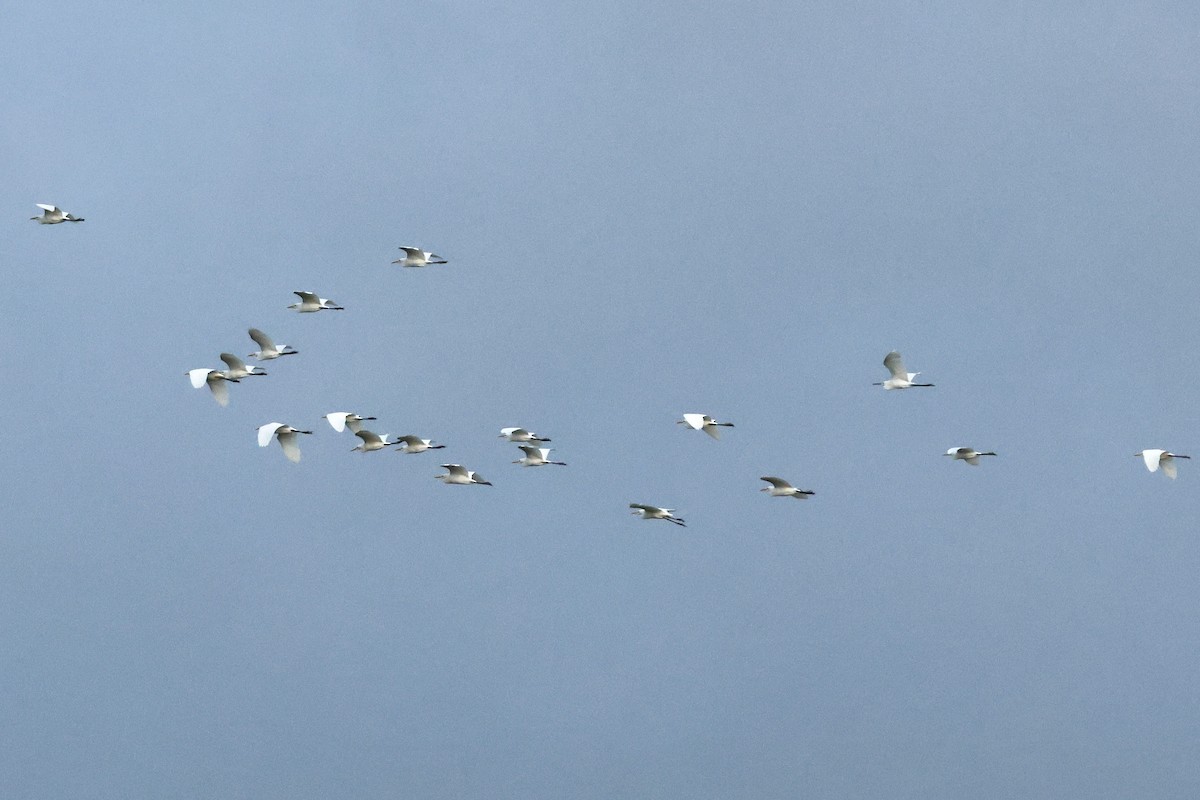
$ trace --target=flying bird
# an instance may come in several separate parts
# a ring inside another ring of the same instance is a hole
[[[443,464],[442,467],[449,471],[445,474],[433,476],[448,485],[469,485],[474,484],[491,486],[492,484],[483,478],[477,473],[469,470],[458,464]]]
[[[310,313],[322,310],[344,310],[344,308],[329,299],[323,298],[312,292],[294,291],[293,293],[300,297],[300,302],[289,305],[288,309],[295,309],[301,313]]]
[[[981,452],[969,447],[955,447],[946,451],[945,456],[950,456],[957,460],[962,460],[972,466],[978,466],[980,462],[979,459],[982,456],[996,456],[996,452]]]
[[[374,416],[368,417],[361,416],[350,412],[332,412],[323,416],[327,420],[333,429],[338,432],[344,432],[348,427],[352,432],[357,433],[362,429],[362,422],[376,420]]]
[[[686,527],[684,520],[675,516],[672,509],[642,504],[630,503],[629,507],[634,510],[630,513],[640,515],[643,520],[665,520],[682,527]]]
[[[1190,455],[1176,454],[1160,449],[1149,449],[1133,455],[1142,457],[1147,468],[1151,472],[1155,472],[1160,468],[1167,477],[1173,480],[1177,478],[1177,467],[1173,459],[1190,459]]]
[[[229,404],[229,397],[226,382],[239,382],[237,378],[228,377],[224,372],[206,368],[198,368],[187,371],[192,387],[197,389],[207,384],[218,404],[224,408]]]
[[[259,447],[267,447],[273,437],[277,439],[286,457],[293,463],[298,463],[301,459],[301,454],[297,440],[297,434],[311,434],[311,431],[300,430],[285,424],[277,422],[272,422],[261,426],[256,430]]]
[[[432,449],[444,449],[445,445],[434,445],[430,439],[423,439],[413,435],[406,435],[398,438],[397,443],[403,445],[395,451],[410,454],[416,454]]]
[[[771,497],[793,497],[800,500],[804,500],[816,493],[810,491],[797,489],[784,479],[771,476],[764,476],[759,479],[772,484],[767,487],[763,487],[760,491],[769,493]]]
[[[885,390],[904,389],[911,387],[931,387],[935,384],[927,383],[914,383],[913,381],[921,373],[907,373],[901,355],[898,351],[892,351],[885,358],[883,363],[893,377],[881,383],[875,383],[871,385],[881,385]]]
[[[422,267],[432,264],[444,264],[448,262],[440,256],[434,253],[415,247],[403,246],[398,247],[406,253],[405,257],[392,262],[394,264],[399,264],[404,267]]]
[[[710,416],[705,414],[693,413],[685,413],[682,420],[677,420],[677,424],[685,425],[693,429],[703,431],[714,439],[719,439],[719,434],[718,427],[734,427],[733,423],[727,422],[719,422]]]
[[[360,429],[354,432],[356,436],[362,440],[361,444],[355,447],[352,451],[369,452],[383,449],[392,445],[397,444],[397,441],[388,441],[388,434],[379,435],[365,429]]]
[[[230,353],[221,353],[220,358],[230,369],[223,371],[227,379],[232,379],[236,380],[248,376],[264,376],[268,374],[263,368],[255,366],[248,367],[242,359]]]
[[[526,429],[518,427],[507,427],[500,430],[499,438],[505,438],[511,442],[521,443],[525,442],[540,443],[550,442],[551,439],[541,436]]]
[[[549,460],[550,448],[539,448],[528,445],[522,445],[518,448],[526,454],[522,458],[511,462],[526,467],[535,467],[549,464],[566,466],[566,462],[556,461]]]
[[[65,222],[83,222],[84,218],[75,217],[71,214],[64,212],[56,206],[38,203],[36,206],[44,211],[41,215],[29,218],[41,224],[57,224]]]
[[[277,345],[263,332],[256,328],[251,328],[248,332],[250,337],[259,345],[260,350],[247,356],[261,360],[271,360],[285,355],[296,354],[300,352],[288,345]]]

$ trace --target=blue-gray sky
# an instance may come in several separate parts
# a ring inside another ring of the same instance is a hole
[[[1200,12],[1183,3],[578,3],[209,3],[201,6],[4,4],[0,62],[8,79],[0,114],[5,435],[0,470],[0,796],[19,798],[726,798],[1195,797],[1200,790],[1200,717],[1196,697],[1199,462],[1183,463],[1176,483],[1147,472],[1133,453],[1151,447],[1199,451],[1195,327],[1200,105]],[[302,350],[233,389],[228,409],[188,385],[183,371],[251,350],[250,325]],[[431,436],[449,447],[420,456],[356,453],[318,417],[336,409],[376,414],[380,431]],[[523,424],[550,436],[567,468],[519,469],[497,430]],[[313,428],[299,466],[254,443],[254,427],[273,419]],[[937,388],[884,393],[882,356],[894,347]],[[818,494],[805,504],[758,494],[758,475],[780,474]],[[441,460],[462,461],[496,484],[446,488],[432,479]],[[685,410],[735,421],[720,443],[672,424]],[[390,267],[400,244],[423,245],[452,263],[422,271]],[[346,312],[294,315],[291,290],[313,289],[346,305]],[[675,506],[689,528],[633,519],[629,501]],[[35,202],[56,203],[88,221],[59,227],[31,224]],[[1001,453],[977,470],[940,456],[960,443]]]

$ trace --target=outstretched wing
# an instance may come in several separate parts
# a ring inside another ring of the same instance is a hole
[[[270,351],[276,349],[272,339],[263,332],[256,328],[251,328],[248,332],[253,341],[257,343],[262,351]]]
[[[1171,479],[1176,479],[1177,475],[1177,466],[1172,458],[1168,456],[1166,457],[1161,457],[1159,463],[1164,474]]]
[[[891,351],[885,358],[883,362],[884,366],[888,369],[892,377],[904,380],[908,380],[908,376],[901,355],[898,351]]]
[[[297,434],[292,431],[287,431],[279,434],[277,437],[284,453],[288,460],[294,463],[298,463],[301,459],[301,455],[297,440]]]
[[[232,371],[246,371],[247,369],[245,362],[240,358],[233,354],[229,353],[221,353],[220,358]]]
[[[259,427],[257,434],[257,439],[259,447],[264,447],[268,446],[277,429],[283,427],[283,423],[273,422]]]
[[[781,489],[787,489],[794,488],[790,483],[780,478],[771,476],[764,476],[759,479],[769,483],[776,488]]]
[[[451,475],[456,475],[464,477],[469,477],[470,475],[469,471],[461,465],[457,464],[443,464],[442,467],[448,470]]]
[[[354,435],[361,439],[364,444],[383,444],[383,439],[377,434],[368,430],[361,429],[354,432]]]
[[[208,375],[212,370],[205,368],[196,368],[188,371],[188,375],[193,388],[200,388],[205,384]]]
[[[346,428],[346,420],[350,412],[332,412],[324,416],[336,432],[344,432]]]
[[[209,387],[216,401],[220,406],[225,407],[229,404],[229,398],[228,389],[226,380],[214,380],[208,382]]]
[[[1156,472],[1160,465],[1160,457],[1166,451],[1156,449],[1144,450],[1142,454],[1147,469],[1151,472]]]

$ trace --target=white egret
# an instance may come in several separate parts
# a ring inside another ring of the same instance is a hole
[[[323,416],[334,430],[340,433],[345,431],[348,426],[352,432],[357,433],[362,429],[362,422],[370,420],[375,421],[376,417],[366,417],[350,412],[332,412]]]
[[[512,462],[527,467],[532,467],[541,466],[549,464],[554,465],[567,465],[566,462],[556,461],[549,460],[550,448],[539,448],[528,445],[522,445],[518,448],[525,453],[525,456]]]
[[[272,422],[259,427],[257,431],[257,436],[259,447],[267,447],[273,437],[277,439],[286,457],[293,463],[298,463],[301,459],[301,455],[297,440],[297,434],[309,434],[313,432],[298,429],[279,422]]]
[[[268,374],[263,368],[255,366],[248,367],[242,359],[230,353],[221,353],[220,358],[230,369],[223,371],[227,379],[238,379],[249,376],[264,376]]]
[[[34,204],[44,212],[39,216],[29,218],[41,224],[58,224],[64,222],[81,222],[85,219],[76,217],[69,213],[64,212],[56,206],[38,203]]]
[[[226,382],[239,382],[237,378],[228,377],[224,372],[206,368],[191,369],[186,373],[189,377],[193,388],[200,388],[207,384],[218,404],[223,407],[228,406],[229,398]]]
[[[440,256],[429,251],[425,251],[420,248],[407,246],[398,247],[406,253],[405,257],[392,262],[394,264],[399,264],[404,267],[423,267],[430,264],[444,264],[448,262]]]
[[[693,413],[685,413],[682,420],[676,420],[677,424],[685,425],[695,430],[701,430],[710,436],[715,439],[719,439],[719,434],[718,427],[734,427],[733,423],[727,422],[719,422],[710,416],[705,414]]]
[[[1177,476],[1177,467],[1173,459],[1191,459],[1189,455],[1178,454],[1159,449],[1148,449],[1133,455],[1142,457],[1147,468],[1151,472],[1155,472],[1161,467],[1162,472],[1169,478],[1174,480]]]
[[[943,456],[950,456],[957,460],[962,460],[972,466],[978,466],[980,463],[979,458],[982,456],[996,456],[997,454],[991,451],[983,452],[977,451],[970,447],[957,447],[948,449]]]
[[[389,446],[397,444],[397,441],[388,441],[388,434],[380,435],[365,429],[361,429],[354,432],[356,436],[362,440],[361,444],[355,447],[352,451],[369,452],[383,449]]]
[[[914,383],[913,381],[921,373],[907,373],[900,352],[892,351],[885,357],[883,364],[889,371],[892,377],[888,380],[881,383],[875,383],[871,385],[882,385],[885,390],[902,389],[913,387],[931,387],[935,384],[927,383]]]
[[[458,464],[443,464],[442,467],[448,470],[449,473],[433,476],[447,485],[469,485],[474,484],[491,486],[492,484],[483,478],[477,473],[469,470]]]
[[[518,427],[507,427],[500,430],[499,438],[505,438],[509,441],[519,443],[526,442],[539,443],[550,442],[551,439],[541,436],[526,429]]]
[[[271,360],[285,355],[296,354],[300,352],[288,345],[276,345],[268,335],[256,328],[251,328],[248,332],[250,337],[259,345],[260,350],[247,356],[261,360]]]
[[[322,298],[313,292],[295,291],[292,293],[295,294],[300,298],[300,302],[289,305],[288,309],[295,309],[301,313],[310,313],[322,310],[343,310],[345,309],[330,299]]]
[[[785,480],[781,478],[770,476],[764,476],[759,479],[771,483],[771,486],[763,487],[760,491],[769,493],[773,497],[793,497],[800,500],[804,500],[816,493],[810,491],[798,489]]]
[[[633,509],[632,513],[636,515],[640,515],[643,520],[664,520],[686,528],[684,520],[675,516],[672,509],[642,504],[632,503],[628,506]]]
[[[402,445],[397,451],[408,454],[416,454],[432,449],[444,449],[444,445],[436,445],[432,443],[432,440],[420,438],[414,435],[406,435],[398,438],[396,442]]]

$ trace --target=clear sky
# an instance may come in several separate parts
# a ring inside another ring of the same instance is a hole
[[[1177,482],[1149,474],[1133,453],[1155,447],[1200,454],[1196,323],[1200,153],[1200,11],[1188,3],[512,2],[104,4],[4,3],[0,40],[0,202],[4,274],[0,582],[0,797],[98,800],[136,798],[1193,798],[1200,795],[1200,707],[1197,698],[1200,461],[1183,462]],[[251,325],[302,351],[232,388],[228,409],[190,387],[184,371],[252,350]],[[348,452],[358,441],[319,420],[337,409],[379,416],[378,432],[431,436],[448,449],[416,456]],[[566,468],[521,469],[497,430],[520,424],[550,436]],[[273,419],[313,430],[298,466],[255,444],[254,428]],[[893,348],[937,388],[884,393],[882,357]],[[496,485],[449,488],[432,479],[443,461],[463,462]],[[719,443],[673,423],[691,410],[734,421]],[[451,263],[418,271],[390,266],[404,243],[435,250]],[[762,475],[778,474],[818,494],[804,503],[757,493]],[[315,290],[347,310],[302,316],[286,310],[295,289]],[[688,528],[632,518],[630,501],[675,507]],[[1000,452],[977,470],[940,455],[957,444]],[[38,226],[36,202],[59,204],[86,223]]]

